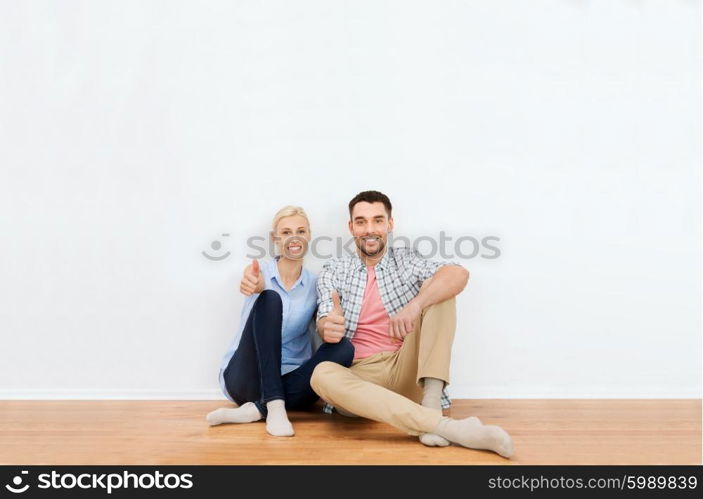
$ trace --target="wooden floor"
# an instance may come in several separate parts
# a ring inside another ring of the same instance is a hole
[[[701,464],[701,400],[455,400],[450,413],[453,417],[479,416],[484,423],[500,425],[513,435],[516,453],[510,461],[491,452],[466,449],[462,447],[428,448],[392,427],[372,421],[325,415],[318,406],[312,412],[294,412],[289,415],[297,433],[292,439],[267,436],[263,423],[209,427],[204,417],[210,410],[231,404],[223,401],[0,401],[0,464],[434,464]]]

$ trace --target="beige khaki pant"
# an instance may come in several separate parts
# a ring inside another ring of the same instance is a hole
[[[382,352],[363,359],[356,359],[349,369],[332,362],[321,362],[312,373],[311,387],[325,401],[348,412],[370,419],[387,423],[414,436],[433,432],[442,417],[441,411],[420,406],[423,393],[420,380],[426,377],[437,378],[449,383],[449,370],[452,344],[456,327],[456,300],[452,298],[426,308],[416,322],[414,331],[405,337],[402,347],[397,352]]]

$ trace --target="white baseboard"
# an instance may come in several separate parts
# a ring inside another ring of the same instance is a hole
[[[459,399],[702,399],[702,393],[700,388],[692,387],[678,387],[674,389],[667,387],[649,387],[645,389],[636,387],[620,387],[606,386],[582,387],[565,389],[562,387],[542,386],[512,387],[508,388],[500,386],[493,387],[487,386],[475,386],[458,384],[448,386],[449,397]]]
[[[183,391],[151,390],[65,390],[61,389],[51,390],[0,390],[0,400],[221,400],[227,400],[219,389]]]
[[[482,387],[459,385],[449,385],[449,396],[454,399],[701,399],[701,391],[694,388],[671,390],[661,387],[650,389],[613,389],[609,387],[595,387],[588,389],[579,388],[567,391],[550,387],[526,387],[518,389],[501,387]],[[181,391],[157,390],[110,390],[54,389],[38,390],[0,389],[0,400],[227,400],[219,389],[212,389]]]

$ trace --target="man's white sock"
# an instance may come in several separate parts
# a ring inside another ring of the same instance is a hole
[[[444,387],[444,381],[439,379],[426,377],[428,378],[423,378],[423,399],[421,405],[428,408],[435,409],[441,412],[441,401],[442,391]],[[425,445],[443,447],[450,445],[450,442],[442,436],[432,433],[427,433],[420,435],[419,440]]]
[[[451,441],[472,449],[482,449],[491,450],[507,458],[511,457],[514,451],[512,439],[508,433],[500,427],[493,425],[485,425],[476,417],[471,417],[461,420],[457,420],[446,417],[442,417],[435,430],[436,433]]]

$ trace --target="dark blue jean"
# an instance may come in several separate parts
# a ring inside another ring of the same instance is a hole
[[[351,365],[354,354],[354,347],[348,339],[344,338],[338,343],[323,343],[310,359],[295,370],[281,376],[281,358],[282,302],[279,294],[273,290],[264,290],[257,298],[243,330],[239,345],[223,373],[227,391],[237,404],[241,405],[246,402],[254,402],[263,417],[267,415],[266,403],[273,400],[283,399],[287,409],[302,409],[313,405],[319,397],[310,386],[310,380],[313,370],[320,362],[331,361],[347,367]]]

